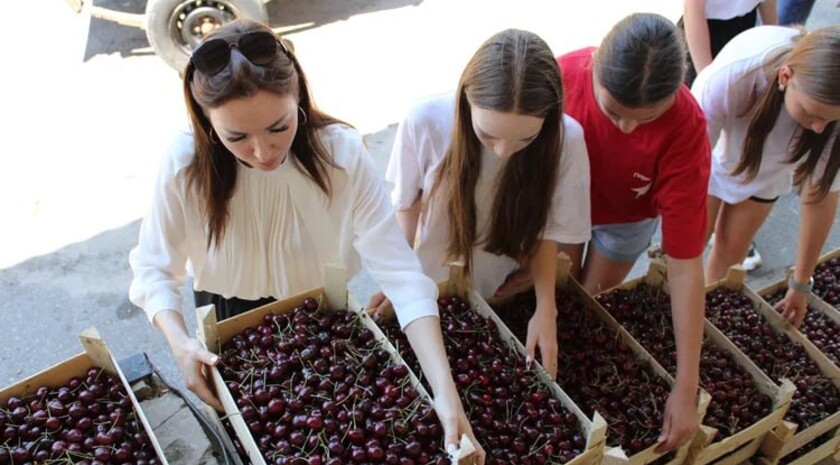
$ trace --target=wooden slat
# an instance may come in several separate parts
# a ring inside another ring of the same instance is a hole
[[[4,403],[12,396],[22,397],[32,394],[41,386],[46,386],[54,388],[64,385],[73,377],[84,378],[89,368],[98,367],[118,377],[132,402],[135,414],[140,421],[162,465],[168,465],[168,462],[151,427],[142,410],[130,386],[121,370],[111,354],[109,349],[95,328],[89,328],[80,334],[79,339],[85,351],[0,390],[0,404]]]
[[[223,345],[247,328],[261,324],[266,313],[283,314],[290,312],[307,298],[313,298],[319,301],[320,308],[327,310],[345,309],[359,312],[363,325],[373,331],[375,337],[390,354],[394,363],[405,364],[396,350],[364,311],[363,307],[355,299],[351,299],[347,290],[346,271],[339,267],[329,266],[325,268],[325,286],[300,293],[285,299],[270,303],[221,322],[217,322],[215,312],[212,306],[197,308],[198,334],[199,339],[209,350],[218,353]],[[241,413],[217,368],[211,366],[210,377],[215,390],[225,410],[227,416],[243,447],[254,465],[266,465],[261,453],[245,422],[241,417]],[[453,465],[474,465],[476,460],[475,449],[466,436],[462,436],[461,443],[457,456],[453,457]],[[411,384],[426,400],[432,406],[434,405],[431,397],[411,369],[409,369]],[[215,423],[220,423],[217,416],[211,408],[210,416],[215,418]]]

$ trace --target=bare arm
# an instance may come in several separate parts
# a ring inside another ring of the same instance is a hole
[[[764,25],[778,25],[778,21],[777,0],[764,0],[758,7],[758,12],[761,19],[761,23]]]
[[[420,195],[418,198],[408,209],[396,211],[396,217],[401,229],[405,236],[406,240],[410,247],[414,248],[416,235],[421,209],[421,204]]]
[[[536,254],[532,260],[531,269],[537,301],[537,308],[529,323],[526,341],[526,349],[531,360],[535,359],[535,349],[539,346],[543,366],[552,378],[556,377],[557,361],[557,346],[556,325],[557,311],[555,297],[557,257],[558,248],[557,243],[551,240],[541,240]]]
[[[436,410],[446,435],[444,442],[447,446],[447,451],[453,445],[457,446],[460,441],[459,433],[466,434],[477,448],[479,458],[478,463],[483,465],[485,458],[485,453],[474,436],[471,428],[465,415],[461,401],[452,377],[452,373],[445,350],[439,318],[435,317],[424,317],[413,321],[406,327],[404,331],[421,366],[423,373],[428,380],[432,389]]]
[[[808,186],[802,196],[801,215],[801,220],[793,279],[799,283],[807,283],[813,274],[820,252],[826,240],[834,220],[838,203],[839,193],[830,193],[817,203],[816,189],[812,186]],[[807,294],[795,291],[791,288],[787,293],[785,298],[778,306],[784,309],[783,316],[798,327],[803,320],[807,310]]]
[[[172,349],[174,357],[184,377],[186,387],[196,394],[202,401],[220,411],[224,410],[222,404],[211,390],[204,373],[203,365],[214,365],[218,363],[219,357],[206,350],[199,341],[188,334],[182,314],[174,310],[164,310],[157,313],[154,318],[154,325],[164,336]]]
[[[712,62],[711,44],[705,9],[706,0],[684,0],[684,25],[687,44],[690,55],[695,69],[698,73]]]
[[[663,449],[673,449],[679,447],[690,439],[700,422],[696,412],[696,399],[699,383],[699,372],[705,308],[703,271],[701,257],[689,259],[676,259],[668,257],[668,276],[671,292],[672,315],[674,326],[677,349],[677,366],[676,383],[668,400],[662,434],[659,439]]]

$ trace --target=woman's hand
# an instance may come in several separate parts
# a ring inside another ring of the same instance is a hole
[[[390,300],[386,297],[382,291],[378,291],[373,294],[367,308],[369,309],[371,317],[376,321],[384,317],[389,317],[391,304]]]
[[[540,347],[540,352],[542,365],[551,378],[555,379],[557,375],[557,361],[558,353],[557,330],[557,312],[555,302],[547,303],[544,308],[538,306],[536,312],[529,321],[526,342],[526,348],[528,361],[536,360],[535,355],[536,348]]]
[[[454,384],[450,388],[443,391],[435,397],[434,404],[436,412],[444,432],[444,442],[446,450],[451,454],[459,447],[461,435],[465,435],[470,439],[476,450],[476,464],[481,465],[485,464],[486,453],[475,438]]]
[[[205,349],[197,339],[189,337],[183,337],[170,344],[176,361],[183,375],[186,387],[195,394],[204,402],[219,411],[224,411],[222,404],[210,388],[210,385],[206,377],[205,365],[215,366],[219,361],[219,357]]]
[[[686,390],[675,386],[666,403],[663,426],[655,452],[662,453],[680,448],[692,438],[699,426],[700,421],[697,413],[696,396],[696,391]]]
[[[801,324],[805,317],[807,312],[807,296],[805,293],[799,292],[791,288],[789,288],[783,300],[774,305],[776,309],[782,311],[782,317],[798,328]]]

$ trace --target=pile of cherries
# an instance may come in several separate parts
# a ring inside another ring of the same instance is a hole
[[[71,378],[65,385],[55,388],[44,386],[38,388],[34,394],[21,397],[10,397],[0,408],[0,429],[2,436],[0,443],[0,465],[59,464],[91,465],[116,464],[151,465],[160,463],[150,441],[134,411],[131,400],[118,377],[95,367],[89,369],[85,376]]]
[[[805,317],[799,329],[815,345],[836,365],[840,367],[840,326],[833,320],[817,309],[809,306]],[[767,302],[774,306],[785,297],[786,290],[782,290],[770,295],[762,296]]]
[[[717,438],[722,439],[730,436],[761,420],[772,411],[772,399],[758,390],[751,376],[735,360],[731,354],[713,344],[706,337],[702,346],[700,370],[700,385],[713,397],[702,423],[718,430]],[[598,296],[597,300],[638,340],[669,373],[676,375],[676,345],[671,311],[670,296],[658,287],[648,285],[643,283],[633,289],[619,289]]]
[[[666,381],[658,377],[645,362],[637,360],[633,351],[621,341],[618,331],[605,326],[594,313],[589,310],[578,296],[557,288],[556,296],[558,337],[558,384],[589,417],[597,410],[608,423],[607,441],[610,446],[620,446],[631,456],[655,444],[661,430],[665,405],[670,390]],[[494,309],[504,322],[520,340],[525,340],[529,321],[536,309],[536,298],[533,291],[519,295]]]
[[[836,308],[840,308],[840,258],[833,258],[817,266],[813,275],[814,281],[813,293]]]
[[[514,347],[503,341],[493,320],[485,318],[472,310],[468,302],[456,297],[439,299],[440,315],[445,347],[459,393],[476,437],[487,453],[487,465],[530,465],[566,463],[583,452],[586,445],[577,417],[562,405],[533,370],[526,367],[524,358]],[[408,364],[419,372],[419,365],[396,321],[392,320],[380,324]]]
[[[804,348],[798,343],[791,340],[782,332],[778,332],[760,315],[754,309],[756,304],[747,296],[727,288],[719,288],[706,295],[706,317],[731,340],[773,380],[779,383],[785,377],[795,384],[797,388],[785,419],[800,425],[800,430],[810,427],[837,411],[840,406],[840,394],[829,378],[823,375],[819,367],[808,355]]]
[[[261,324],[235,336],[222,348],[220,372],[267,464],[281,465],[398,464],[449,464],[450,459],[443,449],[443,430],[430,403],[413,388],[408,367],[395,363],[391,355],[364,325],[357,314],[346,311],[323,311],[315,299],[309,298],[287,314],[266,314]]]

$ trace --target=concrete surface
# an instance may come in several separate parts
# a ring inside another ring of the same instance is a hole
[[[12,21],[0,32],[6,39],[3,108],[4,153],[0,179],[0,297],[4,329],[0,349],[0,386],[15,382],[82,350],[75,337],[86,327],[96,325],[118,357],[145,351],[170,379],[181,379],[163,340],[125,297],[131,277],[127,262],[128,251],[135,245],[139,221],[147,207],[158,161],[173,132],[185,124],[179,77],[151,52],[143,31],[74,14],[62,1],[39,4],[37,16],[30,2],[10,2],[11,17],[34,19]],[[586,45],[596,45],[612,24],[632,11],[653,11],[677,19],[681,2],[592,0],[587,2],[472,0],[376,0],[337,2],[326,0],[274,0],[267,4],[272,24],[292,37],[317,99],[323,109],[353,123],[366,135],[378,165],[384,172],[395,124],[413,100],[452,89],[475,48],[494,32],[511,26],[531,30],[541,35],[557,54]],[[793,261],[798,219],[796,198],[782,198],[756,239],[766,265],[749,277],[755,287],[779,278]],[[818,0],[809,27],[840,22],[835,0]],[[143,0],[100,0],[96,4],[133,12],[143,12]],[[353,289],[364,298],[372,289],[368,279],[356,279]],[[834,228],[825,250],[840,247],[840,231]],[[188,325],[195,327],[191,304],[187,304]],[[643,273],[647,263],[640,260],[632,275]]]

